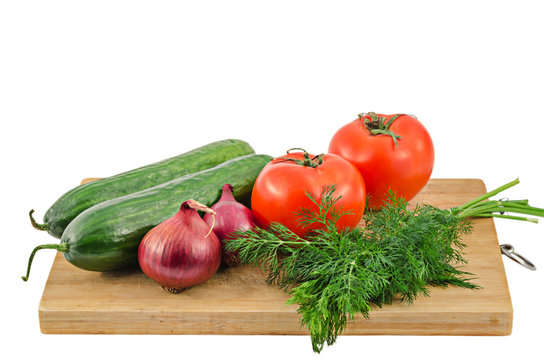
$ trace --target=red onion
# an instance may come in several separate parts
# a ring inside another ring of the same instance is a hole
[[[231,184],[225,184],[222,189],[222,194],[218,202],[211,207],[215,212],[215,217],[208,213],[204,214],[204,220],[210,227],[215,222],[213,229],[215,233],[223,245],[235,231],[244,231],[249,230],[255,227],[256,220],[251,210],[242,204],[236,201],[233,195],[233,188]],[[229,266],[236,266],[235,254],[228,253],[223,248],[223,263]]]
[[[158,283],[165,289],[171,292],[178,292],[184,289],[204,282],[213,276],[220,266],[222,257],[221,244],[214,232],[202,219],[196,210],[201,210],[213,216],[213,210],[191,199],[186,201],[182,204],[178,213],[169,219],[152,228],[144,237],[139,246],[138,257],[140,266],[145,274]]]

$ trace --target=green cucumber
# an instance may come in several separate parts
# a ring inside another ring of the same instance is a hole
[[[61,238],[60,244],[52,244],[40,245],[33,250],[30,257],[26,276],[22,279],[27,280],[34,255],[38,250],[47,248],[61,251],[69,262],[82,269],[96,271],[110,271],[137,264],[138,247],[142,238],[150,229],[173,216],[185,200],[193,199],[210,207],[219,199],[223,185],[229,183],[233,186],[235,199],[247,203],[250,199],[254,182],[264,166],[272,159],[268,155],[247,155],[230,160],[210,169],[181,177],[142,191],[106,201],[96,205],[82,212],[66,228]]]
[[[232,139],[228,139],[211,143],[174,157],[169,158],[152,164],[78,186],[61,196],[46,212],[43,219],[43,224],[36,223],[32,216],[34,210],[29,211],[32,225],[39,230],[47,230],[52,236],[60,238],[63,232],[68,225],[78,214],[91,207],[102,202],[146,189],[182,176],[213,167],[228,160],[241,156],[255,153],[252,147],[244,141]]]

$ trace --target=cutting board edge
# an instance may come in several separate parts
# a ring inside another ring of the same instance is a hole
[[[70,321],[49,321],[40,313],[40,331],[45,334],[92,334],[143,335],[147,334],[166,335],[172,334],[177,335],[308,335],[309,331],[304,328],[293,327],[293,322],[298,323],[298,317],[294,314],[279,314],[251,322],[243,321],[248,314],[232,312],[222,317],[212,313],[202,313],[184,314],[173,321],[157,322],[155,326],[149,327],[149,317],[141,318],[139,322],[129,318],[117,318],[105,317],[100,321],[93,318],[89,321],[84,318],[73,317],[73,314],[65,314],[59,318],[69,315]],[[348,324],[342,335],[411,335],[416,336],[437,335],[448,336],[452,335],[467,336],[509,336],[512,332],[512,313],[502,312],[479,313],[475,319],[472,312],[458,312],[451,318],[456,320],[443,327],[442,321],[436,321],[432,313],[426,313],[419,317],[415,313],[408,316],[398,316],[393,319],[374,317],[367,320],[359,319]],[[203,317],[211,320],[202,322]],[[55,318],[60,319],[54,314],[50,314]],[[418,326],[413,327],[414,323]]]

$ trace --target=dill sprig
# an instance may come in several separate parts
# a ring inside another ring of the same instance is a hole
[[[364,215],[362,227],[350,229],[336,229],[337,220],[345,214],[334,206],[340,197],[335,197],[335,186],[324,186],[319,202],[312,194],[306,193],[318,210],[302,209],[296,214],[303,225],[311,230],[302,239],[280,223],[272,223],[267,229],[257,228],[243,232],[238,232],[226,243],[226,250],[236,254],[240,262],[260,267],[265,271],[267,284],[278,286],[289,293],[287,304],[297,304],[301,324],[309,329],[313,350],[319,353],[325,345],[333,344],[349,322],[361,315],[368,319],[373,304],[379,307],[398,301],[412,303],[418,296],[429,296],[429,287],[453,285],[473,289],[480,287],[472,282],[474,275],[459,268],[466,262],[461,251],[465,246],[461,236],[471,233],[473,229],[469,220],[470,216],[494,216],[493,211],[504,211],[501,204],[484,201],[494,194],[480,197],[460,207],[449,209],[442,209],[429,205],[418,205],[410,210],[406,201],[390,193],[385,207],[378,211],[368,210]],[[538,213],[544,210],[531,207],[525,201],[509,203],[509,209],[525,205],[524,213]]]

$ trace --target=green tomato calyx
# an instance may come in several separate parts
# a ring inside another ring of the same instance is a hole
[[[381,135],[379,134],[390,136],[393,140],[395,147],[398,147],[398,141],[401,137],[390,130],[389,128],[394,121],[404,114],[397,114],[388,119],[384,116],[379,116],[374,112],[370,112],[368,113],[364,113],[358,114],[359,120],[363,121],[364,126],[367,128],[371,135]]]
[[[320,166],[323,162],[323,158],[324,154],[320,154],[312,157],[310,157],[309,153],[305,149],[299,148],[292,148],[286,151],[288,155],[294,150],[298,150],[303,152],[303,160],[286,157],[280,157],[276,159],[281,159],[281,161],[289,161],[301,166],[305,166],[313,168]]]

